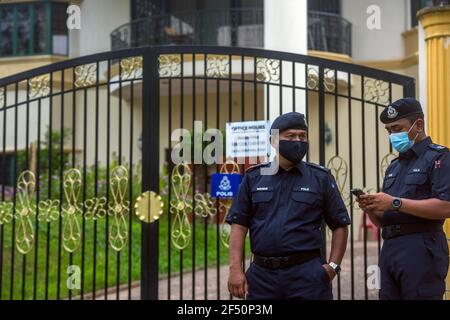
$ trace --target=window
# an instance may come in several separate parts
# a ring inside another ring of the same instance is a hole
[[[43,1],[41,2],[13,3],[0,5],[0,57],[19,56],[46,54],[64,55],[68,55],[68,33],[66,25],[67,9],[67,4],[58,2]]]

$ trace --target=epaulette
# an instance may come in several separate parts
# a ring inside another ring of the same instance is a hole
[[[306,162],[306,166],[307,165],[314,168],[318,169],[327,173],[330,173],[330,170],[320,165],[314,163]]]
[[[450,150],[446,147],[441,145],[435,144],[430,144],[428,147],[438,152],[447,152]]]
[[[271,163],[261,163],[263,164],[259,164],[249,167],[246,171],[246,173],[253,171],[258,168],[263,167],[264,167],[270,164]]]

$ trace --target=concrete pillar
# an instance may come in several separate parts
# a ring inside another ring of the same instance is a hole
[[[440,6],[425,8],[418,12],[418,16],[423,30],[420,42],[425,42],[426,68],[426,96],[427,124],[429,133],[435,142],[450,147],[450,38],[450,5],[442,5]],[[449,218],[444,226],[448,239],[450,239],[450,219]],[[450,275],[447,279],[447,291],[446,298],[450,300]]]

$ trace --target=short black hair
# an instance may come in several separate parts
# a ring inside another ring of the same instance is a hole
[[[424,120],[424,114],[422,113],[418,113],[420,114],[413,114],[406,117],[405,118],[409,121],[411,125],[415,123],[418,119],[420,119]]]

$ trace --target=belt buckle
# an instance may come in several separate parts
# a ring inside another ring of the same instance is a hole
[[[395,225],[394,232],[393,232],[395,236],[396,236],[400,235],[401,231],[401,225]]]
[[[271,262],[272,268],[276,269],[280,268],[281,264],[279,259],[275,258],[271,258]]]

